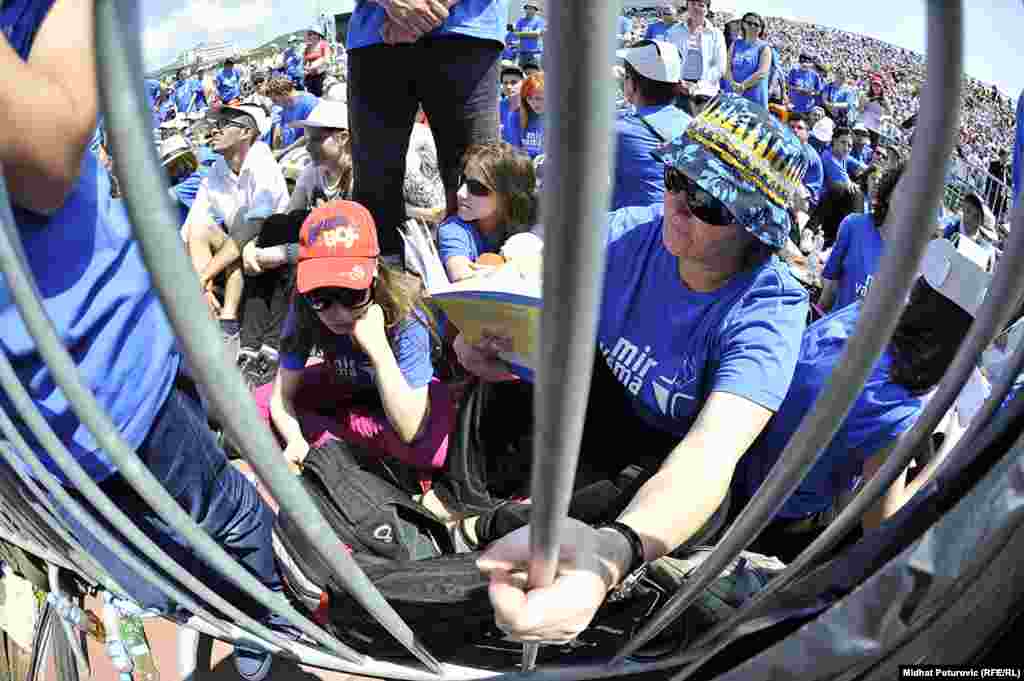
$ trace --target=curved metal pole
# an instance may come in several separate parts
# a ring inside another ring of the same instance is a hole
[[[706,561],[667,604],[655,614],[613,660],[631,654],[673,622],[720,573],[765,528],[812,467],[842,423],[889,340],[919,270],[919,262],[932,233],[932,226],[942,192],[945,166],[951,152],[959,116],[960,77],[944,82],[945,75],[962,73],[962,9],[959,2],[928,2],[931,29],[928,34],[928,79],[922,98],[922,120],[913,152],[915,162],[908,168],[907,193],[919,200],[901,202],[895,223],[899,229],[889,241],[880,265],[877,285],[872,287],[862,309],[860,323],[854,336],[850,339],[825,391],[821,394],[762,485]]]
[[[166,312],[186,353],[187,361],[207,387],[212,407],[225,418],[225,426],[282,509],[303,520],[299,527],[352,596],[405,647],[433,671],[441,669],[436,660],[345,551],[338,551],[336,535],[287,466],[270,432],[260,418],[237,369],[223,361],[223,341],[200,300],[197,277],[184,252],[149,129],[144,100],[138,85],[143,78],[137,2],[130,0],[96,0],[97,70],[103,107],[108,120],[115,155],[130,172],[121,179],[134,232]],[[290,622],[343,657],[360,661],[363,657],[310,623],[282,598],[266,598],[272,593],[248,574],[238,574],[238,565],[209,561],[232,579],[243,578],[246,590],[273,611],[286,614]],[[207,559],[216,545],[201,531],[198,537],[186,535]],[[160,495],[138,490],[162,514],[169,511]],[[133,471],[121,469],[126,481],[149,473],[139,465]],[[184,512],[176,513],[175,527],[193,527]]]
[[[613,119],[613,102],[606,86],[612,59],[612,41],[600,37],[613,35],[617,3],[548,2],[550,30],[545,58],[549,60],[547,73],[552,89],[559,93],[547,115],[546,166],[550,176],[543,189],[542,208],[545,224],[544,306],[541,317],[541,339],[535,383],[534,422],[535,441],[532,467],[529,581],[530,588],[545,587],[553,582],[558,562],[561,529],[568,512],[580,445],[593,364],[601,287],[603,276],[605,230],[614,148],[610,141]],[[536,660],[537,644],[524,644],[523,669],[531,670]],[[570,50],[580,33],[595,37],[581,50]]]

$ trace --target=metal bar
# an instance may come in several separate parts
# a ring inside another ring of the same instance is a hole
[[[196,524],[155,478],[121,437],[90,392],[81,382],[75,364],[57,335],[42,306],[27,267],[11,213],[5,185],[0,184],[0,266],[25,324],[36,342],[38,352],[50,368],[55,382],[61,389],[81,421],[91,432],[125,479],[167,523],[176,528],[205,560],[251,594],[260,603],[275,612],[282,612],[292,624],[341,655],[358,660],[359,654],[339,642],[308,621],[291,606],[282,595],[273,593],[239,565]],[[260,629],[273,635],[268,638],[277,645],[288,645],[287,641],[268,629]],[[65,472],[69,474],[81,470],[76,464]],[[89,480],[82,471],[83,477],[75,481],[80,484]],[[11,390],[15,386],[8,381],[4,389]],[[26,409],[19,409],[24,416]]]
[[[287,641],[252,619],[200,582],[145,536],[125,514],[106,496],[73,459],[53,432],[34,408],[30,397],[18,381],[6,357],[0,355],[0,385],[21,414],[25,422],[74,485],[154,564],[159,565],[183,585],[193,590],[204,599],[257,633],[280,645],[289,645]],[[43,465],[15,428],[7,414],[0,408],[0,429],[18,449],[21,456],[48,491],[88,531],[109,547],[114,554],[140,576],[154,583],[166,595],[214,623],[219,619],[140,560],[73,498]],[[129,595],[104,573],[105,578],[97,581],[109,590]],[[226,630],[218,625],[218,631],[226,636]]]
[[[141,30],[125,30],[126,25],[140,29],[137,3],[126,0],[96,0],[97,68],[103,108],[108,119],[114,151],[122,166],[133,170],[121,179],[134,232],[165,309],[184,348],[188,363],[207,389],[213,409],[224,417],[225,426],[282,509],[304,520],[298,526],[352,596],[405,647],[433,671],[439,671],[439,664],[346,552],[336,550],[338,538],[287,466],[268,428],[260,418],[237,369],[224,362],[221,337],[200,300],[196,275],[184,252],[163,177],[148,128],[145,101],[136,84],[143,82],[141,58]],[[263,595],[260,601],[342,656],[359,660],[361,655],[307,622],[282,598],[272,603],[265,588],[246,572],[246,590]],[[215,546],[205,535],[188,539],[204,549],[204,555]],[[176,523],[192,522],[181,512]],[[227,565],[216,566],[228,575]],[[159,501],[154,494],[150,504]]]
[[[545,60],[552,91],[560,93],[547,115],[546,168],[551,180],[544,183],[542,213],[548,226],[545,232],[544,305],[541,317],[541,340],[535,384],[534,424],[535,436],[531,490],[532,505],[530,542],[529,583],[531,588],[548,586],[554,579],[558,562],[560,532],[569,507],[578,456],[594,358],[598,312],[604,261],[605,220],[609,203],[609,177],[612,170],[614,147],[610,142],[614,106],[606,85],[612,58],[612,41],[601,37],[615,34],[616,3],[548,2],[550,29]],[[523,669],[532,669],[536,659],[536,644],[524,645]],[[570,49],[581,32],[594,38],[581,50]],[[557,305],[562,300],[573,300],[572,305]]]
[[[59,609],[56,613],[64,631],[67,642],[72,651],[75,661],[80,671],[85,671],[87,678],[92,676],[91,668],[82,648],[80,636],[75,631],[70,622],[59,614]],[[59,597],[65,595],[60,585],[60,570],[58,566],[50,564],[48,568],[48,580],[51,592]]]
[[[825,391],[821,394],[762,485],[706,561],[662,609],[654,615],[616,656],[615,661],[632,653],[674,621],[746,546],[764,529],[813,466],[818,457],[836,433],[889,340],[919,270],[919,262],[932,233],[931,227],[943,188],[945,162],[951,151],[959,114],[960,79],[944,83],[945,74],[962,72],[962,9],[959,2],[928,2],[928,15],[935,29],[928,32],[928,80],[922,96],[921,123],[906,181],[908,194],[920,200],[900,202],[895,223],[898,227],[879,266],[878,285],[870,290],[859,318],[872,324],[860,324],[855,335],[850,339]]]

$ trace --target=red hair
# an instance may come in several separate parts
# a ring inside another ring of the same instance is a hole
[[[543,72],[539,72],[531,75],[523,81],[520,91],[520,122],[521,128],[524,132],[528,126],[529,116],[530,113],[535,113],[529,107],[527,99],[538,94],[543,95],[545,86]]]

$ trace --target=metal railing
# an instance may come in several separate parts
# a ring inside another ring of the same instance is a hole
[[[0,357],[0,384],[21,419],[77,489],[148,559],[159,565],[184,588],[148,568],[130,548],[106,531],[62,486],[27,445],[9,415],[0,410],[0,431],[9,443],[0,452],[18,477],[2,476],[37,504],[22,505],[1,499],[0,535],[56,564],[74,567],[87,579],[116,591],[118,586],[81,549],[46,504],[51,497],[163,593],[197,613],[189,626],[227,641],[255,643],[308,664],[336,670],[392,678],[481,678],[497,673],[438,662],[345,552],[337,552],[334,533],[287,466],[270,432],[259,417],[237,370],[224,361],[219,334],[194,287],[181,285],[196,277],[181,243],[148,127],[149,121],[142,93],[122,84],[142,82],[139,14],[134,1],[96,0],[97,62],[103,106],[119,165],[132,169],[122,180],[135,237],[189,364],[225,421],[225,427],[283,510],[304,521],[299,525],[338,581],[427,668],[382,662],[360,654],[320,628],[245,572],[184,513],[135,456],[88,391],[46,316],[24,258],[5,187],[0,195],[0,265],[17,307],[61,390],[127,481],[210,564],[251,597],[311,637],[321,648],[292,642],[261,625],[200,583],[144,536],[92,482],[35,409],[6,357]],[[682,613],[695,598],[763,529],[813,465],[838,428],[890,338],[916,273],[943,190],[943,174],[957,127],[959,79],[951,86],[943,74],[961,72],[961,3],[929,1],[928,78],[908,182],[915,201],[900,202],[895,237],[891,239],[863,311],[862,320],[830,382],[757,493],[701,568],[614,658],[617,664],[560,666],[537,670],[532,678],[583,679],[673,669],[698,659],[719,636],[752,614],[765,597],[801,575],[882,492],[958,394],[978,353],[991,341],[1024,288],[1024,220],[1021,213],[984,307],[931,403],[879,473],[826,533],[733,620],[705,636],[695,648],[651,662],[629,657]],[[531,583],[546,584],[554,574],[560,526],[568,510],[593,357],[603,253],[601,224],[607,203],[612,99],[607,80],[611,41],[589,41],[581,53],[573,51],[581,26],[590,35],[611,34],[615,3],[551,2],[548,67],[552,84],[560,94],[549,111],[547,177],[544,192],[546,234],[544,288],[548,300],[573,301],[572,305],[545,305],[536,392]],[[975,421],[981,429],[995,407],[990,405]],[[13,450],[29,465],[32,478],[20,468]]]

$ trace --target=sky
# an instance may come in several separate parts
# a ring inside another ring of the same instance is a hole
[[[333,4],[330,0],[180,0],[142,0],[144,58],[148,71],[171,63],[183,50],[202,42],[234,41],[242,48],[254,47],[281,34],[309,26],[317,15],[318,9]],[[748,4],[756,11],[764,15],[794,18],[862,34],[919,52],[925,52],[925,2],[917,0],[759,0]],[[1019,55],[1024,29],[1024,0],[965,0],[965,67],[968,74],[988,83],[995,83],[1004,93],[1014,97],[1024,89],[1024,55]],[[746,9],[744,0],[729,0],[741,10]]]

